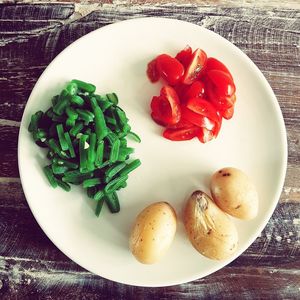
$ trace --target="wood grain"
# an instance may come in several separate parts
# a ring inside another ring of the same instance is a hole
[[[299,1],[204,1],[196,0],[187,2],[178,0],[176,4],[166,1],[151,0],[145,1],[73,1],[34,4],[0,4],[0,231],[0,299],[34,299],[38,298],[55,299],[169,299],[216,299],[299,299],[300,269],[300,148],[299,144],[300,134],[300,8]],[[89,273],[71,261],[55,247],[42,231],[34,219],[26,202],[20,183],[17,165],[17,139],[20,122],[26,102],[37,79],[53,58],[67,46],[78,38],[91,31],[116,21],[145,16],[161,16],[186,20],[215,31],[239,47],[253,60],[263,73],[275,92],[283,114],[287,130],[289,150],[288,166],[286,180],[279,204],[265,229],[245,253],[227,267],[203,279],[178,286],[154,289],[131,287],[115,283]]]
[[[104,4],[111,4],[115,6],[125,5],[128,6],[140,4],[150,5],[153,6],[159,4],[172,5],[176,4],[187,5],[216,6],[238,6],[251,7],[255,6],[260,7],[274,7],[298,9],[300,8],[299,0],[280,1],[282,0],[262,0],[258,1],[254,0],[188,0],[190,1],[182,0],[171,1],[169,0],[106,0],[48,0],[47,3],[75,3],[84,5],[91,4],[103,5]],[[43,0],[1,0],[0,3],[23,3],[37,3],[46,2]]]

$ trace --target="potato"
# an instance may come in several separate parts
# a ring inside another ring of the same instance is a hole
[[[238,234],[235,226],[229,217],[220,209],[218,207],[206,193],[198,190],[192,193],[186,204],[184,211],[184,225],[190,241],[196,250],[205,256],[212,259],[221,260],[225,259],[233,255],[237,249],[238,241]]]
[[[131,252],[139,262],[146,264],[152,264],[160,260],[163,255],[167,252],[174,238],[177,225],[177,220],[175,210],[166,202],[158,202],[152,204],[144,209],[137,217],[131,233],[129,243]]]
[[[212,196],[216,204],[224,211],[234,217],[246,220],[249,220],[255,218],[258,212],[258,195],[256,189],[254,185],[250,180],[247,175],[240,170],[235,168],[224,168],[216,172],[215,172],[211,179],[210,187]]]

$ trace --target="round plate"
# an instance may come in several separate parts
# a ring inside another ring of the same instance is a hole
[[[63,253],[84,268],[105,278],[126,284],[142,286],[166,286],[188,282],[215,272],[240,255],[258,236],[273,213],[283,186],[287,160],[286,132],[281,112],[275,96],[263,75],[249,58],[235,46],[215,33],[193,24],[172,19],[156,18],[143,18],[130,20],[109,25],[90,33],[76,41],[56,57],[43,73],[32,92],[24,112],[20,130],[18,152],[20,175],[27,201],[37,221],[46,234]],[[48,163],[44,152],[34,144],[27,130],[31,115],[38,110],[46,110],[50,105],[52,96],[58,93],[67,81],[75,78],[96,84],[98,94],[116,92],[120,100],[119,105],[126,111],[132,127],[142,138],[142,144],[132,143],[136,150],[134,155],[142,160],[142,166],[130,175],[127,188],[120,192],[121,213],[111,214],[106,207],[98,219],[94,213],[94,205],[80,187],[74,187],[69,193],[49,187],[41,168]],[[152,121],[149,114],[149,103],[152,96],[158,94],[162,85],[149,83],[145,73],[147,64],[152,58],[161,53],[175,54],[188,44],[194,49],[200,47],[210,56],[216,57],[227,65],[234,77],[237,90],[237,99],[234,117],[229,121],[224,121],[218,138],[204,145],[195,139],[187,142],[171,142],[161,137],[161,128]],[[214,261],[201,256],[191,245],[184,231],[181,215],[185,200],[197,188],[209,193],[209,178],[215,170],[226,166],[233,166],[244,170],[255,183],[260,197],[258,217],[251,221],[233,220],[237,225],[239,236],[239,247],[235,256],[225,261]],[[137,214],[150,203],[161,200],[171,202],[178,214],[178,228],[175,239],[168,252],[159,263],[152,265],[139,264],[129,251],[128,240],[131,228]]]

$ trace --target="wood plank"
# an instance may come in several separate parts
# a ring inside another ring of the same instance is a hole
[[[46,20],[57,19],[55,20],[65,19],[66,16],[69,17],[73,14],[74,7],[71,3],[62,5],[58,3],[53,3],[50,5],[31,5],[20,3],[17,5],[0,5],[0,19],[13,20]],[[4,2],[6,1],[1,1]]]
[[[133,0],[48,0],[47,3],[51,3],[56,4],[60,2],[64,4],[69,3],[74,3],[77,5],[83,5],[85,6],[93,4],[100,5],[107,4],[111,4],[116,7],[122,5],[130,6],[135,5],[142,4],[152,6],[160,4],[171,5],[190,5],[213,6],[221,6],[254,7],[252,6],[261,7],[274,7],[298,9],[300,6],[298,0],[290,0],[286,1],[276,0],[260,0],[259,2],[255,0],[191,0],[188,1],[184,0]],[[13,3],[11,2],[23,4],[24,2],[29,3],[39,3],[42,1],[34,0],[2,0],[3,3]]]
[[[41,262],[33,259],[25,260],[12,258],[0,257],[0,275],[2,278],[2,289],[0,286],[0,291],[2,294],[2,299],[10,299],[22,295],[22,299],[33,299],[38,298],[43,294],[43,298],[56,299],[105,299],[139,299],[211,299],[220,298],[220,293],[222,293],[221,299],[259,299],[274,299],[274,290],[280,291],[278,299],[296,299],[299,294],[298,285],[300,279],[299,262],[285,265],[285,268],[273,268],[275,267],[262,268],[251,265],[244,267],[239,267],[229,266],[207,277],[188,283],[171,287],[157,288],[153,289],[123,285],[107,280],[101,278],[83,270],[78,270],[65,265],[64,263]]]

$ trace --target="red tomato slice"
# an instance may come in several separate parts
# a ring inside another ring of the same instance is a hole
[[[205,86],[203,82],[198,80],[194,82],[189,86],[189,87],[186,92],[184,96],[185,101],[192,98],[203,98],[205,93]]]
[[[216,123],[220,122],[220,117],[217,112],[217,111],[213,105],[209,102],[201,98],[192,98],[187,101],[187,108],[196,113],[205,117],[206,117]]]
[[[152,112],[151,115],[152,119],[158,124],[162,126],[166,126],[167,124],[166,116],[170,116],[171,114],[171,109],[169,104],[166,99],[165,99],[160,96],[155,96],[152,98],[151,105],[150,104]]]
[[[200,142],[205,143],[213,139],[215,136],[213,132],[205,128],[200,128],[200,130],[197,136]]]
[[[192,127],[176,129],[171,129],[167,128],[163,133],[163,136],[168,139],[174,141],[181,141],[190,140],[198,135],[200,131],[200,128],[195,126]]]
[[[207,79],[205,83],[206,87],[206,94],[208,98],[218,112],[220,113],[221,117],[223,117],[226,110],[234,106],[234,105],[236,101],[236,97],[234,93],[231,97],[227,96],[220,96],[215,90],[211,81]],[[227,113],[225,115],[230,116],[230,115],[231,114]]]
[[[192,59],[190,63],[186,69],[183,79],[183,83],[186,84],[190,84],[194,82],[198,77],[202,69],[205,64],[207,57],[206,53],[202,50],[198,48],[198,49],[195,50],[192,56]]]
[[[160,92],[160,96],[167,101],[170,107],[171,111],[171,115],[168,117],[167,118],[168,124],[172,125],[178,123],[181,117],[180,103],[179,100],[178,96],[174,88],[173,88],[169,86],[163,86]]]
[[[215,127],[215,121],[214,121],[203,115],[196,113],[188,108],[183,106],[181,108],[182,118],[186,120],[199,127],[204,127],[210,130],[213,130]]]
[[[233,81],[229,76],[229,75],[222,71],[216,70],[211,70],[207,72],[207,76],[212,83],[212,87],[216,93],[220,96],[231,96],[234,94],[236,89]]]
[[[157,69],[156,63],[156,59],[154,59],[148,63],[147,68],[147,75],[149,79],[152,83],[154,83],[158,81],[160,77],[160,75]]]
[[[176,59],[166,54],[160,54],[156,59],[156,66],[159,73],[162,78],[166,80],[168,84],[173,85],[177,84],[181,79],[184,74],[184,68],[182,64]]]
[[[189,121],[183,118],[181,118],[179,122],[173,125],[169,125],[166,127],[172,129],[176,129],[187,128],[194,127],[195,125]]]
[[[190,62],[191,62],[192,56],[192,49],[191,47],[187,45],[183,50],[178,53],[177,54],[175,58],[185,67],[183,68],[187,68]]]
[[[206,62],[205,68],[205,72],[212,70],[217,70],[225,72],[232,80],[233,82],[233,78],[230,72],[226,66],[223,63],[216,59],[212,57],[209,57]]]
[[[159,97],[155,96],[152,98],[151,105],[152,113],[151,115],[155,122],[161,125],[173,125],[179,122],[181,116],[180,105],[178,97],[175,90],[169,86],[165,86],[161,89]]]

